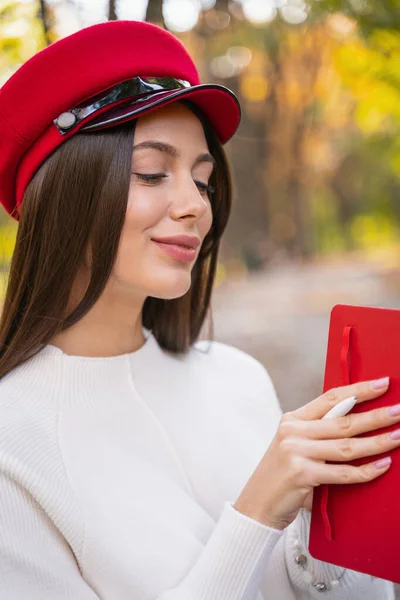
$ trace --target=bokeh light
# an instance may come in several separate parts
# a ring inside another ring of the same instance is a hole
[[[202,10],[209,10],[215,6],[216,2],[216,0],[200,0],[200,5]]]
[[[269,93],[269,87],[267,79],[262,75],[252,74],[248,74],[250,75],[245,75],[241,78],[240,85],[241,92],[245,99],[251,102],[255,103],[264,101],[267,97]]]
[[[199,4],[192,0],[164,0],[163,9],[163,15],[167,28],[173,31],[180,32],[190,31],[197,23],[199,15]]]
[[[250,49],[246,47],[242,46],[231,46],[227,51],[226,55],[229,61],[236,66],[237,69],[242,70],[247,67],[250,63],[252,59],[252,53]]]
[[[205,13],[205,21],[208,27],[217,31],[220,31],[224,29],[229,26],[230,22],[230,15],[228,12],[219,10],[212,10]]]
[[[244,14],[249,21],[254,24],[260,24],[267,23],[273,21],[276,16],[277,12],[276,4],[274,0],[243,0],[243,10]]]
[[[223,79],[233,77],[236,73],[236,68],[234,64],[230,61],[226,55],[222,55],[213,58],[210,63],[210,71],[213,76],[219,78]]]
[[[302,23],[306,20],[308,15],[307,11],[307,7],[306,3],[301,0],[290,0],[290,2],[280,8],[280,14],[284,21],[290,24],[297,25]]]
[[[22,37],[28,31],[30,27],[30,22],[26,19],[20,19],[13,21],[11,21],[2,26],[2,35],[5,37]]]

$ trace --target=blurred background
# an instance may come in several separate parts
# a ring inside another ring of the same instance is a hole
[[[235,188],[234,209],[223,243],[213,304],[215,338],[238,347],[258,358],[269,370],[285,411],[302,405],[321,393],[330,311],[335,304],[343,303],[400,308],[400,4],[398,0],[113,0],[0,0],[0,87],[24,61],[51,42],[93,23],[116,19],[146,20],[160,25],[180,38],[194,58],[204,82],[213,81],[230,87],[240,98],[243,112],[240,129],[226,147],[233,169]],[[2,209],[0,213],[0,251],[3,293],[17,226]],[[43,94],[52,94],[50,81]]]

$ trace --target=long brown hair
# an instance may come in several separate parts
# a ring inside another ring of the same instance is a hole
[[[0,323],[0,378],[39,351],[59,332],[79,321],[93,306],[103,292],[114,266],[127,206],[133,142],[136,120],[97,132],[74,135],[62,144],[39,168],[26,189],[21,209],[15,247],[13,253]],[[232,193],[231,172],[225,153],[212,128],[199,109],[189,101],[182,101],[201,120],[210,152],[217,162],[210,181],[216,190],[212,198],[213,218],[212,227],[204,241],[198,258],[192,270],[192,282],[189,291],[182,297],[170,300],[147,297],[143,309],[143,325],[151,330],[162,348],[175,352],[185,352],[198,337],[209,310],[210,299],[216,271],[220,239],[229,218]],[[90,280],[85,295],[70,315],[66,314],[72,286],[90,245],[91,252]]]

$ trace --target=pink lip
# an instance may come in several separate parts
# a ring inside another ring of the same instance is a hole
[[[180,246],[187,246],[191,248],[196,249],[200,246],[201,242],[199,238],[195,236],[181,235],[173,236],[158,238],[153,238],[152,237],[153,241]]]
[[[191,262],[195,259],[196,255],[196,250],[193,248],[184,248],[181,246],[174,244],[161,242],[156,240],[152,240],[153,242],[171,257],[182,262]]]

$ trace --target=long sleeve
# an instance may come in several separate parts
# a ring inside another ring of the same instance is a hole
[[[261,579],[276,544],[284,532],[266,526],[241,514],[233,508],[232,503],[226,502],[218,522],[209,540],[196,562],[190,570],[184,580],[175,588],[160,595],[158,600],[258,600]]]
[[[0,600],[101,600],[83,578],[71,549],[50,518],[26,490],[8,477],[1,475],[0,483]],[[214,531],[195,563],[179,586],[160,595],[156,600],[256,600],[261,578],[274,547],[283,533],[267,527],[235,511],[230,503],[226,503]]]
[[[72,551],[68,544],[45,512],[27,491],[13,480],[2,474],[0,480],[0,600],[100,600],[97,595],[82,577]]]

